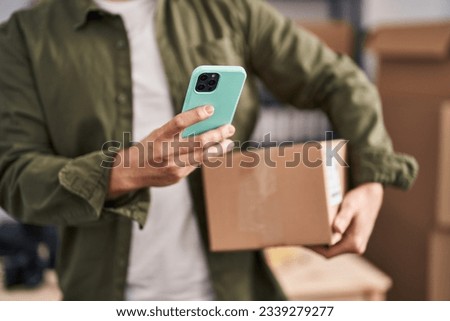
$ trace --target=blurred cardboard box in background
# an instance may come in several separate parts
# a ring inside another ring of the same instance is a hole
[[[438,224],[446,228],[450,228],[450,101],[446,101],[442,106],[440,116],[440,140],[438,176],[438,195],[437,216]]]
[[[430,246],[429,262],[430,262],[428,279],[429,283],[428,290],[430,300],[450,300],[450,233],[447,231],[434,230],[430,235]]]
[[[220,166],[211,167],[205,166],[203,172],[205,187],[210,246],[213,251],[257,249],[281,245],[332,244],[338,236],[333,235],[331,226],[346,188],[346,167],[335,158],[327,165],[326,154],[333,148],[342,160],[346,160],[346,145],[343,140],[297,144],[292,146],[255,149],[245,152],[235,152],[224,157],[214,158],[211,162],[220,161]]]
[[[344,21],[330,21],[310,22],[300,21],[296,23],[301,27],[302,27],[308,30],[314,34],[329,46],[330,48],[339,53],[348,55],[349,56],[353,56],[354,48],[354,32],[351,25]]]
[[[430,234],[428,274],[428,287],[429,299],[434,300],[450,300],[450,203],[450,100],[443,104],[440,115],[439,161],[437,187],[437,222],[436,226]]]
[[[450,92],[450,22],[446,23],[440,23],[394,26],[377,29],[370,37],[368,47],[376,52],[380,60],[380,67],[378,75],[378,85],[381,92],[385,95],[414,94],[427,95],[448,96]]]
[[[368,47],[375,51],[379,59],[378,85],[383,101],[383,109],[386,126],[396,150],[412,155],[418,160],[420,167],[419,177],[409,193],[387,188],[385,195],[385,200],[367,251],[367,257],[373,261],[393,278],[395,284],[388,298],[398,300],[427,300],[428,246],[429,233],[434,229],[437,215],[437,181],[440,174],[438,167],[440,109],[443,101],[450,98],[450,23],[434,23],[426,24],[393,26],[377,29],[370,38]]]
[[[380,270],[359,255],[353,254],[340,255],[332,259],[326,259],[310,250],[300,247],[279,247],[265,250],[265,255],[269,265],[285,294],[289,300],[339,301],[344,300],[385,300],[387,292],[392,285],[392,280]]]

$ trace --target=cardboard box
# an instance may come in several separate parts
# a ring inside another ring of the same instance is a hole
[[[430,239],[429,274],[428,278],[429,284],[428,282],[429,299],[434,300],[450,300],[450,232],[442,230],[443,231],[436,230],[431,233]]]
[[[438,174],[437,209],[437,222],[443,227],[450,228],[450,101],[444,103],[441,109],[440,116],[441,125],[440,130],[439,161]]]
[[[213,167],[204,166],[203,174],[205,186],[210,245],[213,251],[256,249],[280,245],[323,244],[332,244],[338,236],[333,235],[331,226],[346,188],[346,167],[335,159],[327,167],[326,160],[327,150],[335,149],[340,157],[345,160],[346,154],[345,141],[329,141],[329,142],[298,144],[287,147],[276,147],[229,154],[225,157],[211,159],[212,164],[219,161],[221,165]],[[295,166],[291,163],[295,159]]]
[[[384,94],[406,94],[410,93],[428,95],[450,95],[450,89],[450,36],[450,23],[421,24],[415,25],[397,26],[381,28],[371,35],[368,47],[376,52],[380,60],[380,66],[378,78],[378,84],[380,91]]]
[[[396,150],[412,155],[416,158],[420,166],[419,176],[413,188],[407,193],[393,189],[386,189],[385,200],[367,251],[367,257],[392,277],[394,281],[393,289],[389,294],[389,299],[400,300],[427,300],[427,283],[428,237],[436,221],[438,166],[440,110],[443,101],[450,98],[450,23],[440,23],[390,27],[378,29],[371,38],[368,46],[378,54],[379,60],[378,84],[382,98],[385,123]]]
[[[305,300],[324,301],[347,300],[385,300],[387,292],[392,285],[392,280],[385,274],[359,255],[350,254],[344,255],[328,260],[309,250],[299,247],[285,247],[281,248],[272,248],[265,251],[265,255],[271,269],[289,300]]]
[[[348,55],[349,56],[353,56],[354,50],[354,33],[351,25],[344,21],[332,21],[310,22],[306,22],[302,21],[297,23],[298,25],[308,30],[314,34],[329,46],[330,48],[339,53]]]

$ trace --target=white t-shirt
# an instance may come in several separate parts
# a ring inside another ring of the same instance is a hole
[[[134,223],[125,296],[127,300],[210,300],[214,298],[204,251],[202,245],[187,181],[184,179],[178,183],[167,187],[155,187],[150,189],[151,201],[148,219],[143,231]],[[165,73],[156,40],[154,25],[155,0],[137,0],[121,1],[95,0],[98,6],[109,12],[121,15],[126,28],[131,51],[131,57],[133,92],[133,141],[140,141],[152,131],[167,122],[174,116]]]
[[[2,208],[0,208],[0,225],[4,223],[15,223],[16,221],[6,214]]]

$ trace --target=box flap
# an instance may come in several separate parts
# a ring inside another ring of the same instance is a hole
[[[336,52],[352,56],[354,51],[354,33],[352,27],[349,23],[342,21],[332,21],[310,22],[300,21],[302,22],[297,22],[298,25],[308,30],[314,34],[324,42],[332,49]]]
[[[441,23],[436,23],[394,26],[388,26],[382,27],[377,30],[369,37],[368,48],[373,50],[379,54],[382,59],[416,59],[439,60],[443,60],[449,57],[450,29],[450,22],[443,22]]]

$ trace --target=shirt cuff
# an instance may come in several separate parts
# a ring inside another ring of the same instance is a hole
[[[102,162],[107,161],[107,157],[102,151],[98,151],[71,160],[59,171],[58,175],[59,183],[68,191],[86,201],[89,206],[89,210],[82,214],[78,212],[79,222],[74,222],[72,217],[70,221],[75,224],[78,223],[83,223],[96,220],[100,218],[106,197],[109,180],[110,170],[107,166],[102,166]]]
[[[382,150],[366,149],[368,150],[354,151],[351,154],[351,171],[352,181],[355,187],[363,183],[374,182],[378,182],[384,185],[397,187],[406,190],[412,186],[418,174],[419,166],[416,160],[412,157],[408,155]]]
[[[119,198],[112,201],[107,201],[105,205],[105,211],[111,213],[123,216],[137,222],[142,229],[147,221],[148,211],[150,203],[150,196],[149,189],[145,188],[132,193],[127,194]]]
[[[69,161],[59,172],[59,182],[66,190],[86,201],[89,209],[84,215],[79,215],[76,223],[73,216],[70,221],[74,224],[86,223],[100,219],[102,212],[117,214],[138,222],[141,227],[145,225],[150,200],[148,188],[127,194],[113,201],[106,201],[111,168],[111,155],[107,155],[104,151],[97,151]]]

